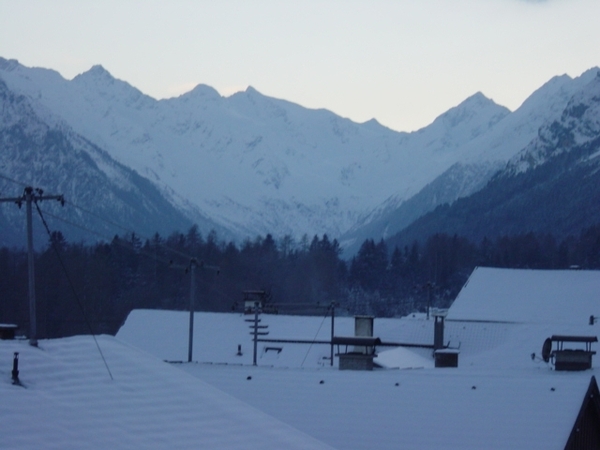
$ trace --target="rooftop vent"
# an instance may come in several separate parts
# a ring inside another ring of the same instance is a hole
[[[377,345],[381,345],[381,339],[373,337],[374,321],[374,317],[370,316],[355,316],[355,336],[351,337],[332,337],[332,344],[338,346],[339,370],[373,370],[373,360],[376,355],[375,349]],[[345,346],[344,352],[340,352],[340,346]],[[350,346],[352,351],[347,351]]]

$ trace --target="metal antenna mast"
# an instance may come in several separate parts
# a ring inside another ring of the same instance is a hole
[[[25,187],[23,196],[12,198],[0,198],[0,203],[9,202],[16,203],[20,209],[24,201],[26,205],[27,230],[28,266],[28,282],[29,302],[30,324],[30,331],[29,342],[31,346],[38,346],[37,337],[36,304],[35,291],[34,257],[33,244],[32,219],[32,203],[44,200],[58,200],[64,207],[64,199],[63,195],[44,195],[43,189],[29,187]]]

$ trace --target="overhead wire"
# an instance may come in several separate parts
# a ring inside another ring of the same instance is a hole
[[[100,238],[113,242],[120,246],[129,250],[134,250],[141,255],[159,262],[161,262],[168,266],[171,266],[173,262],[171,259],[167,259],[148,252],[142,249],[135,249],[129,241],[121,239],[113,240],[105,235],[82,225],[65,219],[46,210],[42,210],[45,215],[95,235]],[[213,293],[218,295],[223,299],[232,302],[236,301],[231,296],[216,288],[215,286],[216,282],[215,281],[210,285],[203,280],[199,280],[199,282],[210,288]],[[159,244],[159,247],[185,259],[192,259],[192,257],[184,253],[163,244]],[[91,214],[101,220],[103,219],[92,212]],[[70,204],[71,206],[75,206],[72,202],[64,202]],[[84,212],[90,212],[85,209],[80,208]],[[143,236],[135,234],[143,238]]]
[[[80,206],[64,198],[64,203],[101,221],[126,233],[138,236],[143,239],[151,242],[152,238],[143,235],[114,221],[112,221],[86,208]],[[45,214],[56,219],[94,235],[109,242],[113,240],[113,237],[109,237],[98,232],[59,216],[44,210]],[[175,255],[191,260],[192,256],[186,254],[170,247],[162,243],[157,244],[165,250],[166,250]],[[19,185],[23,187],[27,187],[31,184],[24,183],[9,177],[4,174],[0,173],[0,178]]]
[[[142,255],[162,262],[166,264],[172,263],[172,260],[165,259],[149,253],[141,249],[136,249],[131,242],[125,239],[116,239],[108,237],[105,235],[82,225],[68,220],[45,210],[42,210],[46,215],[67,224],[92,234],[109,242],[113,243],[129,250],[133,250]],[[162,246],[163,249],[167,249],[187,259],[191,259],[192,257],[172,249],[166,246]],[[133,233],[138,237],[137,233]]]
[[[7,176],[0,173],[0,178],[4,179],[8,181],[19,185],[23,187],[25,187],[29,186],[28,184],[15,180]]]
[[[79,298],[79,296],[70,277],[65,265],[56,246],[51,238],[52,234],[39,206],[37,201],[34,201],[35,206],[50,239],[51,245],[65,275],[70,288],[77,303],[84,318],[84,320],[92,336],[99,353],[103,361],[111,380],[114,380],[113,376],[95,334],[90,322],[85,312],[85,310]]]
[[[45,215],[95,235],[100,238],[113,242],[120,246],[129,250],[133,250],[141,255],[159,262],[161,262],[168,266],[172,265],[173,261],[148,252],[142,249],[135,249],[129,241],[121,239],[111,241],[111,239],[105,235],[84,226],[68,220],[42,209]],[[213,293],[217,294],[222,298],[229,301],[234,301],[234,299],[229,295],[215,288],[215,281],[210,285],[202,280],[198,281],[210,287]],[[192,257],[163,244],[159,244],[159,247],[172,253],[173,254],[183,258],[191,260]],[[88,212],[86,210],[82,208],[83,212]],[[100,217],[92,213],[96,217],[100,219]],[[74,206],[72,202],[68,204]],[[144,237],[139,235],[141,239]]]
[[[103,234],[54,214],[46,210],[42,210],[45,215],[90,233],[98,237],[107,241],[113,242],[120,246],[129,250],[133,250],[141,255],[159,262],[161,262],[168,266],[172,265],[173,261],[148,252],[142,249],[135,249],[129,241],[122,239],[115,240]],[[105,220],[100,216],[84,208],[79,207],[71,202],[66,201],[65,204],[68,204],[78,209],[110,224],[113,224],[130,233],[134,233],[141,238],[145,237],[138,234],[110,221]],[[211,285],[200,279],[199,282],[210,288],[213,293],[218,295],[223,299],[232,302],[236,301],[232,297],[215,287],[216,282],[214,280]],[[158,244],[160,248],[182,258],[191,260],[193,257],[163,244]]]
[[[114,243],[130,250],[133,250],[144,256],[171,266],[173,261],[147,252],[142,249],[136,249],[130,242],[125,239],[114,239],[115,236],[109,236],[50,212],[50,211],[40,209],[45,215],[86,232],[108,242]],[[90,210],[65,199],[65,204],[74,208],[126,233],[137,236],[141,239],[151,242],[153,238],[148,237],[134,231],[114,221],[112,221]],[[169,246],[162,243],[157,243],[158,247],[173,255],[190,261],[193,257]],[[214,281],[211,288],[212,292],[224,299],[236,303],[238,299],[234,299],[229,295],[214,287],[215,283]],[[25,187],[30,185],[13,179],[1,173],[0,178],[19,185]],[[258,276],[260,272],[256,269],[250,268]],[[209,285],[202,280],[200,282]]]
[[[303,367],[303,365],[309,353],[317,339],[319,333],[325,321],[329,314],[329,310],[328,309],[314,337],[312,342],[311,342],[303,360],[300,366],[301,367]]]

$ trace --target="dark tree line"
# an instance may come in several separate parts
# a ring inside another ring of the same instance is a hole
[[[189,306],[190,273],[182,268],[189,265],[190,258],[220,267],[220,273],[200,268],[196,272],[197,310],[226,312],[241,304],[243,290],[266,290],[281,313],[323,313],[321,308],[336,300],[347,314],[400,315],[424,309],[428,302],[433,306],[448,307],[476,266],[543,269],[565,269],[577,266],[583,269],[600,269],[600,226],[590,227],[577,236],[558,241],[551,235],[531,233],[472,242],[462,237],[436,233],[423,243],[415,242],[411,246],[388,248],[385,241],[366,240],[356,255],[349,262],[342,259],[339,243],[326,235],[309,238],[305,236],[298,242],[288,236],[276,240],[270,235],[238,244],[220,241],[214,232],[202,237],[195,225],[185,233],[175,233],[165,238],[157,234],[145,240],[134,234],[115,236],[112,241],[88,245],[67,242],[60,232],[53,233],[45,250],[35,255],[38,334],[39,338],[94,333],[116,333],[130,311],[138,308],[184,310]],[[17,323],[26,334],[29,324],[27,277],[27,253],[22,250],[0,248],[0,323]]]

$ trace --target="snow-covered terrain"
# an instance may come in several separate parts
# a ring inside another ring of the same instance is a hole
[[[559,153],[568,151],[574,147],[581,146],[597,139],[600,134],[600,70],[596,69],[589,71],[593,76],[590,82],[577,91],[569,100],[561,114],[541,127],[536,138],[529,143],[525,148],[510,160],[507,170],[512,173],[525,171],[538,166]]]
[[[444,343],[460,350],[458,368],[432,368],[431,349],[402,348],[379,351],[379,362],[411,370],[377,369],[371,372],[341,371],[328,365],[329,345],[259,343],[258,367],[253,367],[248,315],[195,313],[194,363],[167,363],[162,360],[181,361],[187,353],[187,312],[141,310],[132,312],[116,338],[102,336],[97,340],[112,374],[112,380],[90,336],[40,342],[39,350],[22,341],[0,341],[0,394],[4,402],[0,415],[0,448],[304,448],[377,449],[415,448],[422,449],[565,449],[592,377],[600,374],[596,358],[592,369],[579,372],[558,372],[538,357],[544,340],[552,334],[597,335],[599,324],[590,325],[586,317],[600,314],[595,310],[600,274],[595,271],[541,271],[477,268],[447,315]],[[329,318],[262,315],[262,324],[268,325],[269,338],[327,340],[331,332]],[[399,319],[374,319],[374,334],[383,340],[416,344],[433,343],[433,322],[420,313]],[[20,352],[20,379],[25,387],[10,384],[11,360],[14,351]],[[353,335],[354,318],[340,317],[335,322],[336,336]],[[281,351],[266,350],[266,346],[279,347]],[[237,356],[238,345],[242,345],[242,356]]]
[[[347,372],[328,365],[329,346],[276,343],[259,343],[258,367],[252,367],[251,338],[244,315],[197,313],[198,333],[195,343],[195,362],[178,366],[187,372],[337,448],[352,449],[378,448],[463,449],[492,448],[501,449],[564,448],[592,375],[598,376],[598,361],[590,372],[557,372],[539,357],[544,340],[553,334],[598,335],[598,325],[589,326],[588,318],[598,305],[596,298],[600,283],[598,271],[550,271],[477,268],[447,314],[444,343],[459,349],[459,368],[433,368],[432,350],[402,347],[389,350],[380,347],[377,362],[387,367],[413,370],[377,370],[373,372]],[[183,359],[185,354],[187,313],[181,312],[133,311],[117,337],[166,359]],[[383,340],[411,344],[433,344],[433,320],[427,320],[422,313],[399,319],[374,319],[374,334]],[[263,315],[261,324],[268,324],[269,338],[286,339],[326,340],[330,334],[330,320],[325,318]],[[352,335],[353,318],[341,317],[335,321],[336,335]],[[239,342],[242,346],[242,356],[235,355]],[[267,347],[280,347],[280,352],[270,351]],[[158,328],[161,333],[147,333]]]
[[[431,125],[413,133],[399,133],[381,126],[374,120],[359,125],[325,110],[310,110],[288,102],[264,96],[252,88],[225,98],[208,86],[201,85],[180,97],[157,101],[145,95],[125,82],[115,79],[99,65],[69,81],[52,70],[25,67],[13,60],[1,59],[0,76],[13,91],[25,95],[41,109],[52,111],[76,131],[119,161],[157,184],[167,196],[191,218],[203,213],[241,237],[270,233],[278,236],[327,233],[335,237],[380,215],[371,213],[397,207],[456,164],[461,163],[488,176],[498,162],[505,162],[533,138],[540,124],[549,119],[588,77],[587,73],[574,81],[565,76],[552,79],[513,114],[478,92],[437,118]],[[456,197],[465,193],[464,189],[451,195]]]
[[[459,198],[465,197],[482,189],[492,176],[506,167],[508,161],[524,153],[543,138],[542,133],[549,135],[548,129],[556,128],[553,124],[559,121],[570,104],[589,104],[596,97],[593,86],[599,68],[594,68],[573,79],[566,75],[554,77],[536,91],[515,111],[505,116],[485,132],[477,135],[456,150],[456,163],[423,187],[419,192],[409,198],[402,194],[392,195],[342,237],[341,241],[346,248],[347,253],[353,254],[366,238],[386,238],[400,231],[412,222],[442,203],[452,203]],[[571,118],[571,122],[578,122],[583,118],[583,123],[576,123],[579,127],[588,131],[593,127],[585,117]],[[589,118],[598,117],[593,107],[586,114]],[[520,157],[530,162],[532,157],[528,150],[527,157]],[[450,112],[437,119],[434,123],[444,119]]]

